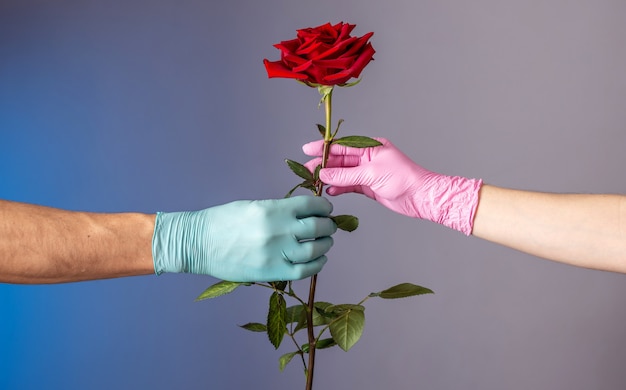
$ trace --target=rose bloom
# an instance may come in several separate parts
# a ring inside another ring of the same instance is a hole
[[[281,51],[281,60],[272,62],[265,58],[264,62],[269,78],[276,77],[297,79],[311,85],[342,85],[352,78],[358,78],[362,70],[373,58],[375,51],[368,41],[374,32],[368,33],[361,37],[351,37],[350,33],[356,25],[341,22],[335,25],[329,23],[316,27],[297,30],[297,38],[273,45]]]

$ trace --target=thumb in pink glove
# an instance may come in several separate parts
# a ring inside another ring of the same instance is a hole
[[[474,215],[478,204],[478,194],[483,180],[441,175],[427,170],[416,164],[389,141],[383,138],[375,138],[384,145],[378,147],[362,148],[347,147],[335,144],[331,145],[327,168],[320,170],[320,179],[329,186],[326,191],[331,196],[352,192],[361,193],[377,201],[391,210],[410,217],[425,219],[444,225],[468,235],[472,232]],[[320,164],[324,141],[320,140],[303,145],[304,154],[315,157],[304,165],[312,171]]]

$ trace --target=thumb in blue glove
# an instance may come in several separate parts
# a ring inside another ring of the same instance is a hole
[[[329,217],[333,205],[324,197],[298,196],[285,199],[273,200],[237,201],[199,211],[166,213],[157,213],[152,244],[154,267],[157,275],[166,272],[202,274],[225,280],[241,282],[298,280],[318,273],[327,261],[325,254],[333,244],[332,234],[337,230],[336,224]]]

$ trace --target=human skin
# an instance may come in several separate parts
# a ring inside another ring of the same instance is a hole
[[[626,273],[626,196],[614,194],[568,194],[546,193],[509,189],[484,184],[480,191],[478,206],[471,235],[540,257],[576,266],[607,271]]]
[[[411,217],[431,220],[471,235],[543,258],[581,267],[607,271],[626,273],[626,196],[618,194],[569,194],[549,193],[509,189],[486,184],[479,186],[449,186],[451,182],[470,182],[474,179],[451,177],[426,170],[411,160],[389,141],[379,138],[385,145],[374,148],[357,149],[335,145],[331,149],[329,168],[320,169],[320,179],[330,186],[327,190],[329,195],[338,195],[350,192],[362,193],[394,211]],[[316,158],[306,164],[310,169],[318,164],[322,145],[317,141],[304,146],[305,153]],[[448,224],[449,215],[456,216],[460,215],[466,219],[462,224]]]
[[[155,215],[136,213],[117,213],[113,214],[70,211],[36,205],[0,200],[0,276],[0,282],[32,284],[57,283],[153,274],[154,270],[152,258],[151,240],[154,228]]]
[[[285,199],[241,200],[200,210],[151,214],[133,213],[96,213],[72,211],[8,201],[0,201],[0,282],[17,283],[57,283],[163,273],[188,273],[213,276],[220,279],[239,282],[249,282],[275,280],[298,280],[319,272],[327,261],[325,254],[333,245],[332,235],[336,232],[337,226],[330,217],[333,205],[323,197],[298,196]]]

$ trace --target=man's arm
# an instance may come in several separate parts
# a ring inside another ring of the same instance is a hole
[[[155,215],[132,213],[106,214],[68,211],[47,207],[0,200],[0,282],[13,283],[57,283],[150,274],[154,273],[151,244],[154,227]]]
[[[250,282],[301,279],[318,273],[327,261],[325,254],[333,245],[332,235],[338,228],[331,218],[332,204],[323,197],[298,196],[279,200],[241,200],[196,211],[158,213],[154,215],[135,213],[112,214],[77,212],[7,201],[0,201],[0,283],[58,283],[158,273],[193,273],[236,282]]]
[[[474,221],[472,235],[541,257],[582,267],[626,273],[626,197],[621,195],[552,194],[508,189],[487,185],[483,185],[480,191],[480,197]]]

